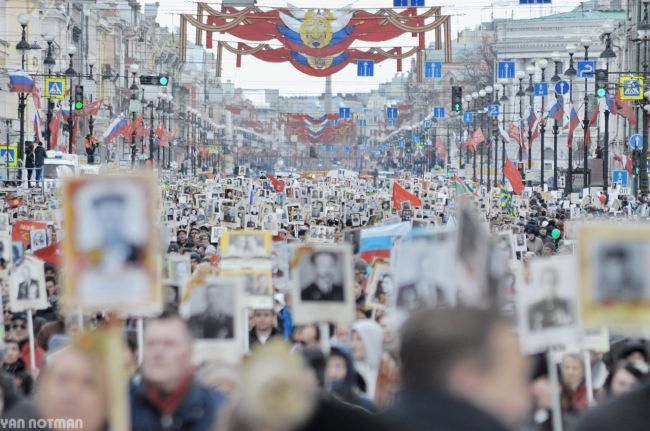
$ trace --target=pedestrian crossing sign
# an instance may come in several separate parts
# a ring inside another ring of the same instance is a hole
[[[66,82],[65,78],[46,78],[45,83],[45,97],[47,98],[64,99],[66,90]]]
[[[643,86],[644,82],[643,77],[637,76],[621,76],[619,84],[620,90],[620,96],[621,100],[642,100],[644,96],[644,88]]]
[[[0,147],[0,165],[4,166],[15,167],[18,165],[18,156],[17,158],[18,151],[17,146],[5,146]]]

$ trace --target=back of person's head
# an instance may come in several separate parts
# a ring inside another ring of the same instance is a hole
[[[520,354],[513,330],[505,320],[486,310],[466,308],[422,310],[413,314],[402,326],[400,357],[404,389],[408,391],[438,391],[467,401],[507,424],[514,424],[523,419],[529,407],[528,368],[524,357]]]
[[[401,331],[401,340],[400,359],[403,365],[403,384],[408,389],[418,389],[431,388],[446,389],[448,378],[453,369],[460,361],[473,360],[481,367],[489,368],[493,359],[489,344],[490,333],[498,322],[493,314],[481,310],[469,309],[441,309],[439,310],[426,310],[413,314],[404,324]]]

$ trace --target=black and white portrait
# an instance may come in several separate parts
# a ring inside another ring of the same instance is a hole
[[[237,293],[235,283],[230,283],[214,278],[195,288],[190,299],[190,311],[189,324],[190,330],[194,338],[201,339],[233,339],[235,335],[235,318],[234,314],[236,310],[235,298]]]
[[[299,324],[311,323],[320,321],[349,322],[354,319],[354,296],[352,290],[353,277],[351,251],[349,245],[331,245],[321,244],[311,246],[307,248],[299,247],[293,250],[295,256],[291,259],[298,262],[293,270],[294,302],[295,321]]]
[[[22,263],[24,256],[24,245],[22,241],[12,241],[11,246],[11,252],[12,258],[14,265],[19,265]]]
[[[547,349],[578,342],[581,326],[580,322],[577,268],[577,262],[574,256],[557,256],[546,259],[532,260],[529,265],[529,283],[518,288],[516,295],[516,304],[519,338],[522,352],[529,354],[541,352]]]
[[[270,240],[270,234],[261,231],[253,232],[229,231],[222,237],[224,238],[222,246],[223,250],[223,257],[228,258],[256,258],[269,256]]]
[[[221,276],[217,277],[209,277],[200,285],[195,287],[187,304],[182,307],[183,315],[188,318],[189,327],[194,339],[194,361],[198,363],[208,360],[216,360],[231,363],[237,363],[243,350],[243,342],[242,338],[243,330],[241,293],[243,284],[241,277],[229,276]]]
[[[29,231],[30,235],[30,250],[33,252],[41,249],[47,246],[47,233],[46,229],[32,229]]]
[[[6,267],[9,263],[13,262],[12,243],[11,237],[8,235],[0,235],[0,259],[2,259],[1,263]]]
[[[331,251],[315,251],[302,261],[307,263],[299,267],[301,286],[301,299],[304,301],[344,301],[343,268],[341,260],[341,255]]]
[[[179,284],[183,284],[190,278],[191,274],[191,267],[190,256],[187,254],[182,255],[178,254],[170,254],[168,257],[169,274],[170,278],[174,283]]]
[[[631,304],[645,302],[648,298],[646,288],[648,284],[646,263],[648,258],[647,253],[647,245],[641,240],[621,242],[614,240],[608,243],[603,242],[596,253],[596,263],[597,275],[595,279],[596,286],[594,292],[596,302],[605,305],[619,303],[627,303]]]
[[[11,274],[10,285],[10,307],[13,312],[22,311],[29,309],[44,309],[48,307],[47,295],[45,285],[44,269],[43,262],[33,257],[25,257],[22,263],[14,268]]]
[[[528,324],[530,331],[537,331],[564,326],[573,325],[575,318],[575,304],[560,295],[561,290],[560,281],[560,276],[556,268],[548,267],[539,272],[535,288],[543,294],[543,298],[529,305],[528,310]]]
[[[213,226],[211,229],[211,237],[210,241],[213,245],[219,243],[220,239],[223,234],[223,233],[227,231],[227,227],[217,226]]]

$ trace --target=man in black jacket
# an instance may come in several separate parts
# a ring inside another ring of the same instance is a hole
[[[434,430],[457,431],[504,431],[524,420],[528,411],[529,404],[526,361],[519,352],[512,328],[508,323],[484,310],[455,308],[451,309],[422,310],[415,313],[402,326],[400,355],[404,391],[394,407],[388,414],[388,419],[395,423],[395,428],[405,431],[427,431]]]
[[[34,160],[35,176],[35,180],[37,184],[42,180],[44,161],[47,156],[46,151],[43,146],[43,143],[39,141],[37,146],[34,151]]]

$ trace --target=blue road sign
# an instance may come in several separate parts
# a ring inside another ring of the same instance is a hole
[[[358,60],[357,63],[357,76],[364,77],[370,77],[374,76],[374,61],[372,60]]]
[[[433,108],[433,117],[437,119],[438,118],[444,118],[445,116],[445,111],[444,107],[438,106],[437,106]]]
[[[497,74],[498,79],[513,79],[515,76],[515,61],[503,61],[498,63],[498,67]]]
[[[350,117],[350,108],[348,107],[340,107],[339,110],[339,118],[342,119],[349,119]]]
[[[358,123],[359,123],[359,127],[366,127],[367,125],[367,120],[365,119],[360,119]]]
[[[488,106],[488,115],[491,117],[498,117],[498,116],[500,112],[500,106],[497,104],[491,104],[489,105]]]
[[[393,0],[393,7],[408,7],[408,0]]]
[[[336,127],[338,124],[338,120],[336,119],[332,120],[331,121],[332,126]]]
[[[620,185],[623,187],[627,187],[628,185],[628,171],[626,170],[614,170],[612,173],[612,182]]]
[[[640,80],[636,79],[630,79],[624,81],[623,88],[623,95],[626,97],[637,97],[641,96],[641,85]]]
[[[424,7],[425,5],[425,0],[410,0],[410,6],[413,7]]]
[[[519,0],[519,4],[522,5],[542,4],[551,4],[552,2],[552,0]]]
[[[4,146],[0,148],[0,164],[12,167],[18,166],[18,158],[17,156],[18,150],[17,146]]]
[[[389,119],[388,122],[388,126],[391,127],[396,127],[396,120],[394,119]]]
[[[471,112],[465,112],[463,115],[463,122],[468,123],[474,122],[473,121],[473,113]]]
[[[398,108],[394,107],[388,107],[386,110],[388,120],[389,119],[394,119],[398,118],[399,113],[398,112]]]
[[[423,122],[423,127],[426,128],[430,128],[431,126],[431,120],[429,119],[425,119]]]
[[[563,80],[559,80],[555,85],[555,92],[558,94],[563,95],[569,92],[570,88],[570,84],[567,81]]]
[[[425,61],[425,78],[433,78],[437,79],[442,78],[442,63],[440,62],[427,61],[426,63]]]
[[[643,148],[643,136],[639,134],[634,134],[630,136],[629,140],[629,144],[632,149],[634,149],[639,150]]]
[[[548,94],[548,85],[545,81],[541,83],[535,83],[534,86],[534,90],[535,96],[547,96]]]
[[[577,61],[576,67],[577,69],[577,78],[589,78],[594,77],[595,65],[595,61]]]

